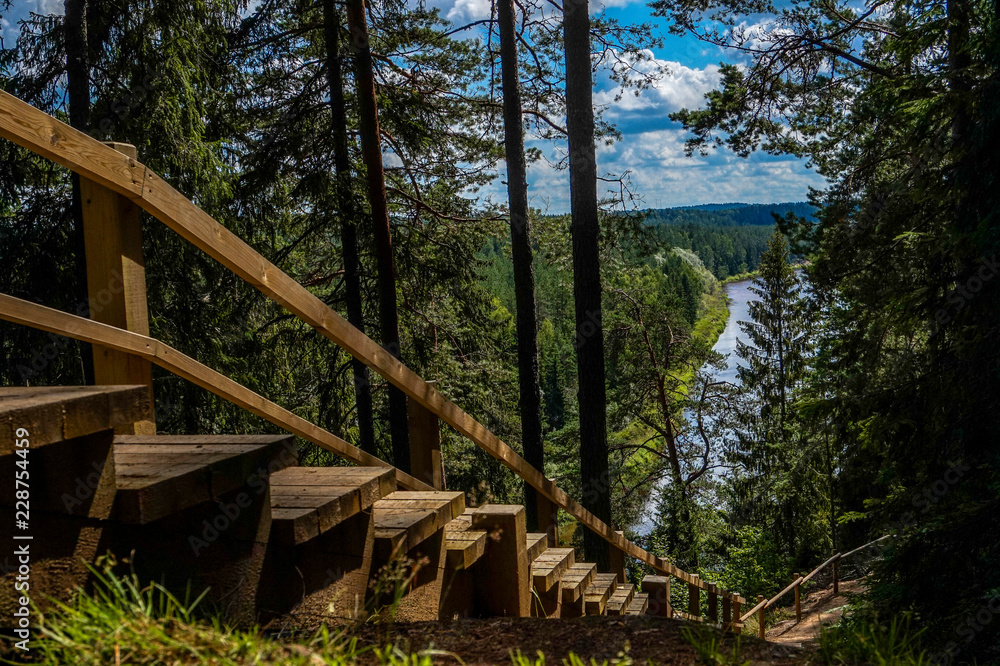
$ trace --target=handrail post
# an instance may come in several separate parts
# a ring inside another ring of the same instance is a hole
[[[761,605],[758,611],[758,622],[759,626],[758,633],[760,639],[764,640],[766,635],[765,624],[765,613],[766,607],[765,605]],[[758,604],[764,601],[765,597],[762,595],[758,595],[757,600]]]
[[[90,317],[96,321],[143,335],[149,336],[149,327],[140,213],[139,208],[130,199],[82,176],[80,181]],[[95,383],[99,385],[144,385],[149,387],[151,402],[149,419],[116,428],[119,434],[156,435],[156,427],[152,404],[152,365],[148,360],[98,345],[93,345]],[[110,141],[107,145],[135,161],[137,157],[136,146]]]
[[[609,544],[609,573],[613,573],[617,575],[618,584],[625,584],[625,553],[613,544]],[[616,531],[615,533],[620,537],[624,539],[624,531]]]
[[[833,563],[833,592],[835,596],[839,593],[839,566],[840,556],[839,553]]]
[[[795,586],[794,591],[795,606],[796,620],[797,623],[801,621],[801,610],[800,589],[800,585],[798,582]],[[801,577],[799,573],[792,574],[797,582]]]
[[[708,592],[708,620],[713,624],[718,623],[718,590],[717,586],[713,584],[709,584],[707,592]]]
[[[695,617],[700,617],[701,613],[700,598],[699,575],[693,575],[694,582],[689,583],[689,606],[688,610],[689,614]]]
[[[445,481],[440,444],[440,429],[438,417],[413,399],[408,397],[407,406],[411,475],[439,490],[445,490]]]
[[[738,634],[741,633],[742,628],[739,626],[741,622],[741,598],[737,595],[732,595],[732,628],[733,632]]]
[[[730,595],[724,592],[722,596],[722,623],[724,628],[728,628],[734,620],[732,612],[732,600]]]
[[[558,547],[559,543],[558,534],[558,505],[553,502],[547,497],[540,492],[536,492],[536,516],[539,531],[547,534],[547,545],[551,548]]]

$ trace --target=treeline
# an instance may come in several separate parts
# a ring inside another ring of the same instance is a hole
[[[707,268],[720,280],[756,270],[767,245],[768,238],[774,229],[776,216],[783,217],[790,214],[811,221],[816,208],[805,202],[780,204],[726,204],[664,209],[654,209],[647,211],[644,222],[651,227],[659,242],[670,247],[680,247],[695,252]]]
[[[651,209],[647,212],[646,223],[653,226],[666,224],[673,225],[738,226],[771,226],[775,224],[775,216],[784,217],[790,213],[806,219],[813,219],[817,207],[807,202],[796,202],[792,203],[760,204],[714,204],[703,206],[681,207],[662,209]]]

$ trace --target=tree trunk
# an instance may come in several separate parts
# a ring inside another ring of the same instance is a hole
[[[328,85],[330,90],[331,123],[334,142],[334,163],[337,179],[337,202],[341,224],[341,235],[344,271],[345,296],[348,321],[363,334],[365,329],[363,316],[356,220],[360,213],[354,203],[351,191],[351,176],[346,105],[344,97],[340,45],[340,18],[333,0],[323,0]],[[353,358],[352,363],[356,402],[356,414],[359,431],[358,443],[361,449],[376,456],[372,400],[368,367],[358,360]]]
[[[66,0],[64,23],[66,58],[67,92],[69,104],[69,120],[72,127],[83,132],[89,132],[90,100],[89,69],[89,53],[87,29],[87,0]],[[71,214],[73,223],[72,240],[74,251],[74,270],[76,278],[76,297],[79,303],[88,303],[88,291],[80,177],[74,172],[71,176],[72,191]],[[94,385],[95,379],[92,346],[88,343],[80,342],[79,346],[85,385]]]
[[[601,520],[610,525],[610,485],[606,431],[606,395],[604,346],[602,322],[602,294],[599,260],[599,234],[594,116],[592,94],[589,6],[588,0],[567,0],[564,4],[564,42],[566,66],[566,94],[572,222],[571,227],[574,274],[574,294],[576,321],[576,348],[579,384],[580,443],[582,500],[585,507]],[[609,568],[608,543],[588,529],[584,535],[585,555],[604,571]]]
[[[520,415],[524,456],[527,462],[544,474],[544,453],[542,435],[541,402],[534,272],[528,203],[525,159],[514,4],[512,0],[499,0],[497,7],[500,34],[503,99],[503,109],[513,269],[516,309]],[[525,481],[524,496],[529,531],[536,531],[538,524],[536,490]]]
[[[380,325],[383,347],[397,359],[401,357],[400,349],[396,295],[396,278],[382,159],[373,67],[366,21],[364,0],[347,0],[347,19],[355,55],[354,61],[357,80],[362,151],[367,173],[367,181],[377,255]],[[393,463],[397,468],[410,472],[410,462],[406,395],[392,385],[388,387],[390,428],[393,452]]]

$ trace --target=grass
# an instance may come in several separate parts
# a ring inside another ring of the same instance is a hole
[[[873,619],[854,621],[844,621],[830,628],[821,628],[817,656],[822,664],[870,664],[874,666],[922,666],[931,664],[931,660],[921,648],[920,641],[923,630],[915,630],[911,624],[911,616],[907,615],[900,618],[895,618],[888,624],[882,624]]]
[[[741,638],[738,634],[728,649],[722,647],[721,633],[707,630],[703,627],[695,625],[682,629],[682,634],[695,650],[699,663],[711,666],[744,666],[750,662],[741,658]]]
[[[290,665],[353,664],[363,657],[378,664],[416,666],[429,665],[435,652],[404,653],[392,644],[382,648],[360,648],[350,629],[332,630],[325,625],[312,635],[300,637],[295,644],[264,635],[257,627],[247,630],[230,627],[217,617],[199,608],[204,596],[181,599],[157,583],[142,585],[135,574],[120,576],[113,573],[114,561],[105,557],[91,571],[94,581],[92,594],[77,590],[69,604],[52,600],[46,609],[34,608],[36,624],[30,653],[15,651],[0,654],[1,663],[23,663],[25,656],[32,663],[90,665],[149,664],[233,666],[248,664],[277,663]],[[399,573],[393,568],[381,583],[380,593],[389,599],[389,605],[376,608],[366,616],[375,621],[391,620],[410,577],[402,578],[392,586],[387,577]]]

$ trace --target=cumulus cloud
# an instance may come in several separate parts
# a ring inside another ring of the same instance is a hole
[[[33,0],[34,8],[31,10],[38,14],[43,15],[60,15],[64,14],[65,9],[63,0]]]
[[[623,133],[639,133],[676,126],[669,118],[669,114],[684,108],[697,108],[703,104],[704,95],[718,84],[720,76],[718,65],[709,65],[703,68],[689,67],[679,62],[658,59],[650,52],[646,52],[644,60],[629,60],[615,67],[619,69],[634,69],[628,76],[633,79],[639,76],[662,70],[666,73],[638,95],[627,91],[617,100],[620,90],[607,71],[599,77],[598,88],[595,92],[595,104],[607,107],[605,117],[618,126]]]
[[[449,20],[459,22],[466,22],[484,19],[490,17],[492,8],[490,0],[455,0],[454,4],[448,9],[445,15]]]

